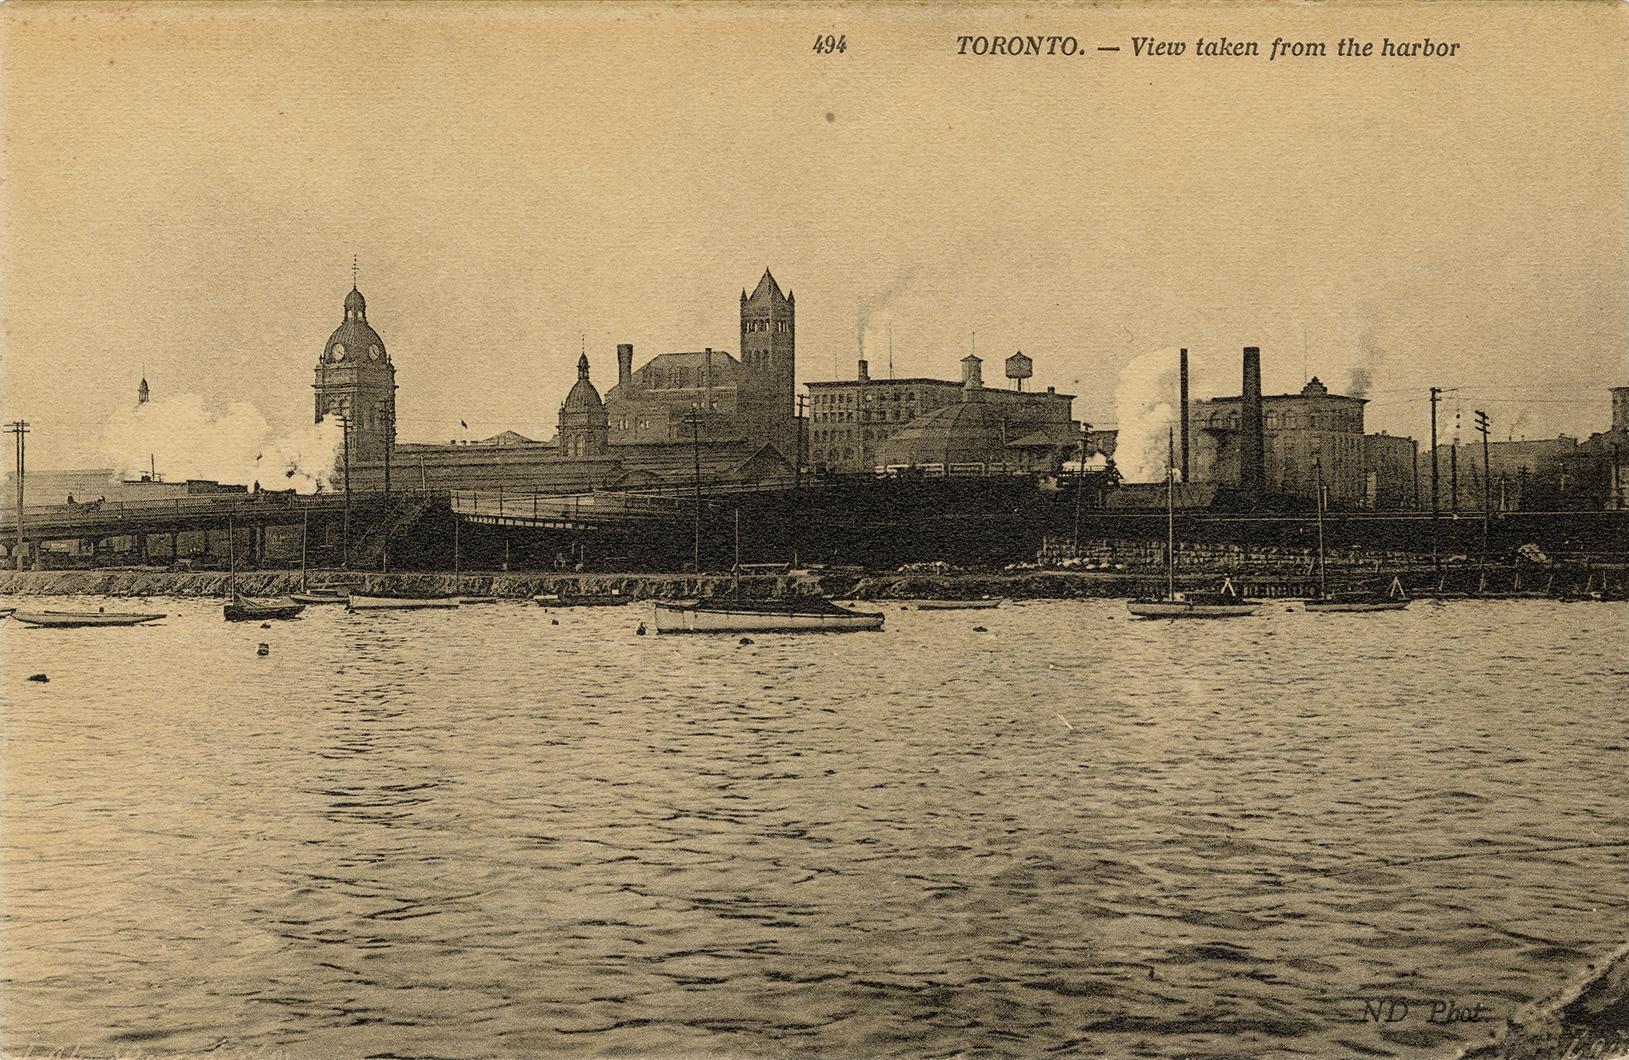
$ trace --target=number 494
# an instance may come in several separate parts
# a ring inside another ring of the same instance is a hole
[[[825,54],[842,53],[846,52],[846,35],[834,35],[827,34],[818,36],[815,40],[813,49],[816,53]]]

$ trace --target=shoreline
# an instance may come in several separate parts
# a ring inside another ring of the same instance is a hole
[[[1507,1019],[1491,1043],[1469,1047],[1458,1053],[1460,1060],[1557,1060],[1561,1058],[1629,1058],[1629,942],[1606,957],[1598,966],[1592,962],[1581,979]]]
[[[1138,568],[1129,570],[1033,570],[975,573],[817,571],[734,575],[724,572],[467,572],[405,571],[386,573],[336,569],[310,571],[309,587],[339,586],[363,592],[432,595],[486,595],[522,601],[540,593],[591,594],[619,593],[633,600],[710,598],[739,595],[756,599],[808,594],[840,599],[888,601],[1000,598],[1019,600],[1126,599],[1164,592],[1165,572]],[[70,596],[218,598],[226,596],[230,580],[226,571],[184,571],[139,567],[119,568],[0,571],[0,597]],[[1178,590],[1214,590],[1228,577],[1241,593],[1255,600],[1295,600],[1316,594],[1316,580],[1307,573],[1278,570],[1245,571],[1219,568],[1180,572],[1175,579]],[[245,596],[279,596],[302,590],[299,570],[238,571],[237,588]],[[1437,589],[1431,568],[1398,569],[1414,598],[1458,598],[1475,594]],[[1336,586],[1354,576],[1375,577],[1373,570],[1330,572]],[[1540,590],[1523,593],[1488,593],[1487,597],[1554,598]]]

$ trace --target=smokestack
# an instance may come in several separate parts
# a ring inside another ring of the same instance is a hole
[[[703,363],[703,387],[708,390],[712,389],[713,381],[713,350],[709,347],[704,348]]]
[[[632,377],[633,345],[626,343],[617,345],[618,379],[618,385],[625,390],[631,389]]]
[[[1179,354],[1180,450],[1180,465],[1181,479],[1186,484],[1189,480],[1189,441],[1190,435],[1189,412],[1189,385],[1188,352],[1187,348],[1181,348]]]
[[[868,361],[862,357],[858,361],[857,377],[858,381],[864,382],[869,380]]]
[[[1243,381],[1241,407],[1239,449],[1240,458],[1239,487],[1248,497],[1256,497],[1265,489],[1265,457],[1259,347],[1243,347]]]

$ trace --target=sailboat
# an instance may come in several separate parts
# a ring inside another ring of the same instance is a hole
[[[303,605],[346,604],[348,597],[344,589],[325,586],[309,587],[308,548],[309,524],[309,510],[304,515],[302,527],[301,578],[301,588],[299,592],[290,594],[290,599]]]
[[[259,621],[295,618],[303,611],[305,605],[287,598],[250,599],[239,594],[235,577],[235,528],[229,516],[228,536],[229,554],[229,598],[223,608],[223,615],[226,621]]]
[[[1383,594],[1366,590],[1332,593],[1328,590],[1327,584],[1323,524],[1325,505],[1324,487],[1320,459],[1315,461],[1317,504],[1317,567],[1319,587],[1318,597],[1303,602],[1303,609],[1310,612],[1345,612],[1354,613],[1402,610],[1408,606],[1409,600],[1398,577],[1394,576],[1388,592]]]
[[[1176,592],[1174,582],[1175,563],[1174,540],[1174,441],[1168,433],[1167,499],[1168,503],[1167,581],[1166,593],[1162,597],[1138,599],[1128,602],[1128,609],[1134,617],[1156,619],[1184,619],[1241,617],[1254,614],[1261,604],[1240,597],[1230,580],[1226,578],[1220,591],[1192,592]]]

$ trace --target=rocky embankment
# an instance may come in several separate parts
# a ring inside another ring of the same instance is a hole
[[[1629,944],[1592,969],[1582,982],[1507,1022],[1492,1043],[1462,1052],[1462,1060],[1555,1060],[1559,1058],[1619,1058],[1629,1056]]]
[[[311,586],[342,585],[359,591],[412,594],[476,594],[521,600],[540,593],[593,594],[616,592],[640,599],[678,599],[740,594],[757,597],[804,594],[856,599],[941,599],[987,597],[1039,599],[1129,596],[1146,590],[1155,575],[1120,572],[1021,572],[1006,574],[880,574],[825,573],[732,577],[726,574],[480,572],[458,575],[428,572],[372,573],[330,571],[311,574]],[[224,572],[188,572],[151,569],[102,569],[98,570],[0,571],[0,598],[39,595],[218,597],[226,594],[229,579]],[[279,595],[300,590],[301,578],[297,571],[239,572],[236,579],[239,592],[253,596]],[[1215,584],[1215,575],[1193,575],[1181,580],[1208,587]]]

